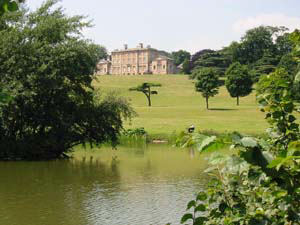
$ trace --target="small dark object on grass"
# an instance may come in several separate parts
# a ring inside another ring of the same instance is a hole
[[[195,127],[196,126],[192,125],[188,128],[188,133],[193,133],[195,129]]]

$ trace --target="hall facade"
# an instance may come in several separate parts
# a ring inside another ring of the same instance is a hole
[[[130,48],[125,44],[123,50],[116,50],[112,51],[110,56],[106,60],[102,60],[98,63],[97,68],[97,74],[102,75],[109,74],[122,75],[126,75],[151,74],[173,74],[178,73],[178,68],[174,64],[173,60],[167,56],[167,55],[164,51],[160,51],[151,47],[151,46],[144,47],[141,42],[136,48]]]

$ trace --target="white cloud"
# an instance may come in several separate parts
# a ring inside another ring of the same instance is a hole
[[[254,17],[250,17],[243,19],[238,20],[238,21],[233,24],[233,30],[237,33],[242,34],[246,31],[252,28],[257,27],[261,25],[274,26],[284,26],[288,28],[292,31],[297,28],[299,29],[300,27],[300,17],[292,17],[279,13],[274,13],[272,14],[261,14]]]

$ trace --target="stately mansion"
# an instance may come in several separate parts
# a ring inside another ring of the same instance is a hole
[[[127,44],[124,45],[124,49],[120,50],[116,50],[112,51],[110,56],[106,60],[102,60],[98,63],[97,68],[97,74],[101,75],[108,74],[124,75],[137,74],[173,74],[178,72],[178,68],[174,64],[172,59],[168,58],[165,52],[152,48],[149,45],[145,48],[141,42],[136,48],[128,48]]]

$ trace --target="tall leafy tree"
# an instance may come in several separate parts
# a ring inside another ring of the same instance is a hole
[[[190,60],[186,58],[182,64],[182,73],[185,74],[190,74],[191,72],[191,64]]]
[[[206,101],[206,108],[209,109],[209,105],[208,102],[209,98],[215,96],[217,93],[218,95],[219,83],[218,75],[216,71],[217,70],[215,70],[211,68],[203,68],[195,71],[193,72],[197,75],[196,76],[195,88],[197,92],[201,92]]]
[[[179,50],[179,51],[172,52],[171,54],[174,61],[174,64],[177,66],[183,63],[186,59],[190,60],[191,54],[187,51],[183,50]]]
[[[153,83],[143,83],[143,84],[136,86],[138,87],[133,87],[128,90],[131,91],[135,91],[142,92],[146,97],[148,101],[148,105],[150,108],[151,104],[151,95],[159,94],[158,93],[158,92],[154,90],[151,90],[152,87],[161,87],[161,84]]]
[[[208,52],[199,57],[197,61],[195,62],[194,63],[194,69],[203,68],[211,68],[215,69],[218,73],[220,75],[224,75],[225,71],[230,64],[230,60],[228,56],[222,51],[216,51],[212,52]]]
[[[225,84],[227,89],[230,94],[231,97],[235,97],[237,101],[237,105],[239,105],[239,98],[242,97],[249,95],[252,91],[252,88],[253,82],[248,72],[248,70],[247,66],[242,66],[239,62],[235,62],[227,69],[226,74],[227,80],[226,78]]]
[[[0,159],[32,159],[50,159],[64,157],[75,145],[87,143],[98,144],[105,142],[116,143],[122,126],[122,119],[132,115],[132,110],[125,100],[112,96],[98,99],[91,84],[93,80],[96,64],[102,56],[103,48],[83,39],[81,33],[82,28],[91,25],[83,21],[85,17],[79,16],[68,17],[61,8],[54,8],[56,1],[48,0],[39,8],[31,13],[25,11],[17,15],[14,23],[4,21],[7,27],[0,30],[0,84],[11,90],[14,99],[0,108]],[[0,17],[0,20],[5,20],[5,17]]]
[[[240,43],[232,45],[232,53],[233,61],[237,61],[243,64],[249,64],[254,63],[258,60],[262,58],[266,51],[272,54],[273,57],[277,57],[278,52],[276,44],[273,40],[278,38],[281,34],[287,30],[287,28],[283,27],[260,26],[255,28],[248,30],[244,36],[241,39]],[[285,51],[287,47],[281,47],[281,51]],[[282,42],[279,46],[284,46]]]
[[[195,64],[198,60],[200,58],[204,55],[208,53],[212,53],[216,51],[209,49],[204,49],[202,50],[201,50],[197,52],[191,56],[191,69],[194,69],[196,66],[196,64]]]

